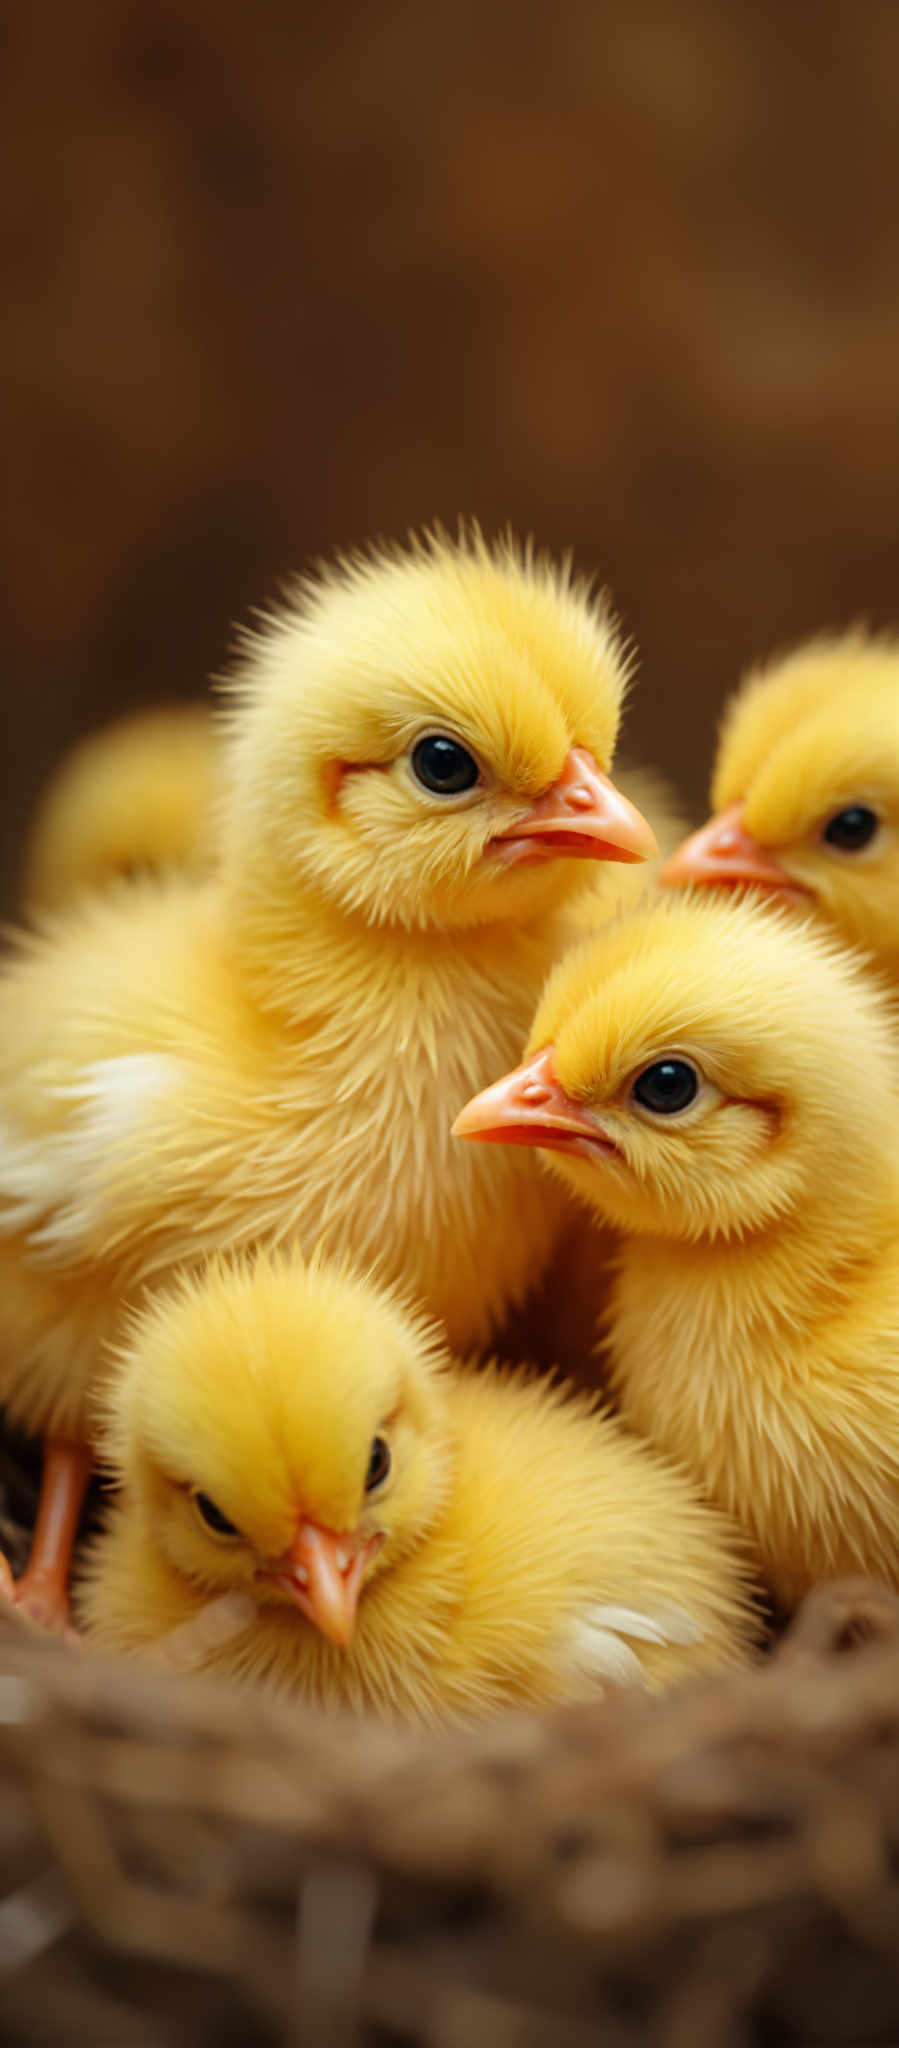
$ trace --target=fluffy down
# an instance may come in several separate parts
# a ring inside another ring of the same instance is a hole
[[[82,740],[63,761],[40,800],[27,843],[24,868],[24,900],[31,915],[61,908],[83,891],[143,872],[186,866],[199,871],[212,864],[211,819],[215,793],[218,750],[209,710],[197,705],[156,707],[130,715]]]
[[[503,1310],[534,1282],[550,1254],[565,1198],[541,1179],[527,1155],[476,1157],[450,1141],[451,1114],[521,1044],[585,856],[635,860],[654,848],[650,829],[607,779],[627,673],[617,634],[602,603],[563,569],[505,542],[492,551],[472,532],[346,563],[306,585],[248,646],[229,721],[218,822],[220,863],[207,880],[181,875],[93,898],[19,947],[0,981],[0,1398],[23,1426],[68,1441],[85,1439],[91,1389],[126,1302],[174,1268],[218,1248],[317,1243],[402,1281],[464,1346],[484,1343]],[[425,787],[415,763],[434,735],[462,773],[458,788]]]
[[[122,1493],[88,1561],[78,1609],[89,1640],[118,1651],[182,1641],[219,1595],[248,1595],[256,1610],[244,1628],[198,1657],[207,1668],[266,1681],[307,1700],[406,1718],[473,1717],[508,1706],[597,1696],[608,1684],[642,1682],[658,1688],[688,1671],[733,1663],[746,1651],[753,1621],[736,1545],[727,1527],[671,1468],[558,1384],[492,1368],[476,1374],[452,1364],[434,1330],[370,1283],[320,1263],[263,1256],[252,1264],[214,1262],[203,1276],[182,1282],[134,1323],[109,1398],[108,1454]],[[316,1589],[302,1569],[298,1586],[286,1566],[309,1522],[352,1577],[354,1556],[366,1556],[350,1640],[341,1648],[306,1611]],[[381,1482],[365,1490],[373,1444],[387,1445],[390,1466]],[[231,1534],[209,1529],[196,1495],[213,1507]]]
[[[663,869],[668,883],[753,887],[791,904],[795,912],[822,919],[851,944],[867,950],[894,983],[899,977],[899,644],[859,632],[810,642],[775,664],[748,677],[725,713],[712,789],[713,817]]]
[[[557,966],[537,1013],[525,1066],[485,1093],[458,1119],[461,1132],[541,1145],[546,1167],[624,1234],[607,1335],[612,1379],[626,1421],[678,1460],[744,1530],[778,1599],[790,1605],[817,1579],[845,1571],[899,1577],[899,1106],[892,1016],[865,969],[818,931],[749,901],[711,895],[663,899]]]

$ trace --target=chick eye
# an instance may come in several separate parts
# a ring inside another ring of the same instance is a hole
[[[227,1536],[238,1536],[240,1532],[235,1526],[222,1512],[211,1498],[205,1494],[198,1492],[193,1496],[198,1512],[208,1527],[216,1533]]]
[[[372,1441],[365,1481],[365,1491],[369,1493],[383,1483],[391,1470],[391,1457],[389,1445],[383,1437],[377,1436]]]
[[[880,821],[876,812],[868,806],[861,804],[853,804],[835,814],[829,821],[824,830],[823,836],[826,842],[845,852],[857,852],[868,846],[878,830]]]
[[[472,754],[459,742],[448,735],[434,734],[422,737],[412,749],[411,764],[414,775],[423,788],[438,795],[457,795],[473,787],[479,779],[479,767]]]
[[[674,1115],[686,1109],[696,1098],[699,1086],[698,1076],[693,1066],[685,1060],[670,1058],[653,1063],[638,1076],[633,1085],[632,1095],[643,1107],[657,1115]]]

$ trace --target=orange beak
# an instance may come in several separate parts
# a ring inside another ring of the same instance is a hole
[[[339,1534],[304,1517],[300,1523],[291,1549],[261,1572],[260,1576],[277,1586],[328,1639],[345,1649],[352,1638],[359,1595],[366,1564],[382,1542],[380,1535],[363,1541],[355,1532]]]
[[[665,886],[743,886],[760,888],[789,901],[801,901],[811,893],[791,875],[774,856],[768,853],[748,831],[742,821],[743,804],[737,802],[709,820],[701,829],[685,841],[659,872],[659,882]]]
[[[469,1101],[452,1125],[452,1134],[484,1142],[529,1145],[545,1149],[553,1149],[593,1160],[618,1150],[611,1139],[580,1105],[567,1095],[554,1075],[552,1063],[553,1047],[547,1047]]]
[[[634,862],[654,856],[658,850],[654,834],[638,809],[618,791],[587,748],[571,748],[557,781],[533,805],[529,813],[506,832],[497,833],[490,843],[504,864],[568,855],[609,861]]]

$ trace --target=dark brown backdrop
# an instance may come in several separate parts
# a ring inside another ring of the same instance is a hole
[[[891,2],[784,7],[781,0],[456,1],[442,9],[416,1],[146,0],[15,0],[3,15],[9,95],[0,147],[2,238],[2,659],[9,732],[0,875],[7,902],[23,817],[41,774],[76,732],[127,702],[194,691],[223,657],[231,621],[311,551],[461,511],[528,529],[602,570],[643,650],[629,746],[672,770],[700,802],[720,696],[749,656],[825,622],[895,615],[899,489],[899,10]]]

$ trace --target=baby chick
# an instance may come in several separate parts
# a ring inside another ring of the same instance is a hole
[[[858,1571],[899,1578],[899,1104],[890,1009],[863,967],[822,932],[750,901],[711,895],[664,898],[558,965],[538,1009],[525,1064],[467,1106],[454,1126],[460,1135],[543,1147],[546,1165],[625,1234],[610,1308],[611,1379],[626,1421],[678,1460],[748,1535],[777,1599],[789,1606],[820,1577]]]
[[[134,1322],[109,1399],[109,1454],[123,1491],[89,1560],[79,1608],[87,1637],[106,1649],[133,1650],[185,1632],[215,1597],[233,1592],[257,1603],[246,1627],[200,1659],[213,1669],[269,1681],[307,1700],[406,1718],[472,1717],[510,1706],[595,1696],[610,1682],[662,1686],[686,1672],[737,1661],[751,1637],[751,1615],[736,1544],[726,1525],[668,1465],[559,1383],[493,1368],[466,1372],[449,1359],[434,1328],[366,1280],[323,1262],[262,1255],[254,1261],[219,1261],[155,1299]]]
[[[51,1440],[49,1501],[20,1599],[45,1618],[59,1614],[72,1519],[54,1506],[82,1484],[90,1391],[125,1300],[187,1259],[259,1242],[321,1244],[403,1281],[463,1346],[479,1344],[551,1252],[558,1208],[523,1155],[485,1160],[450,1143],[449,1110],[515,1057],[560,938],[560,921],[583,859],[636,860],[655,851],[650,829],[607,779],[626,676],[619,641],[601,602],[549,561],[470,534],[352,560],[308,584],[248,647],[221,772],[220,863],[207,881],[177,876],[86,899],[64,924],[22,945],[0,985],[0,1396],[19,1423]]]
[[[31,830],[25,854],[24,899],[30,915],[65,906],[82,891],[137,872],[187,865],[198,870],[212,862],[208,827],[216,779],[217,745],[209,712],[197,705],[156,707],[130,715],[86,737],[68,754],[43,794]]]
[[[752,886],[836,927],[843,939],[869,951],[894,981],[899,980],[899,643],[855,631],[839,638],[812,641],[769,669],[751,674],[726,711],[712,789],[713,817],[665,866],[660,880],[671,885]]]

